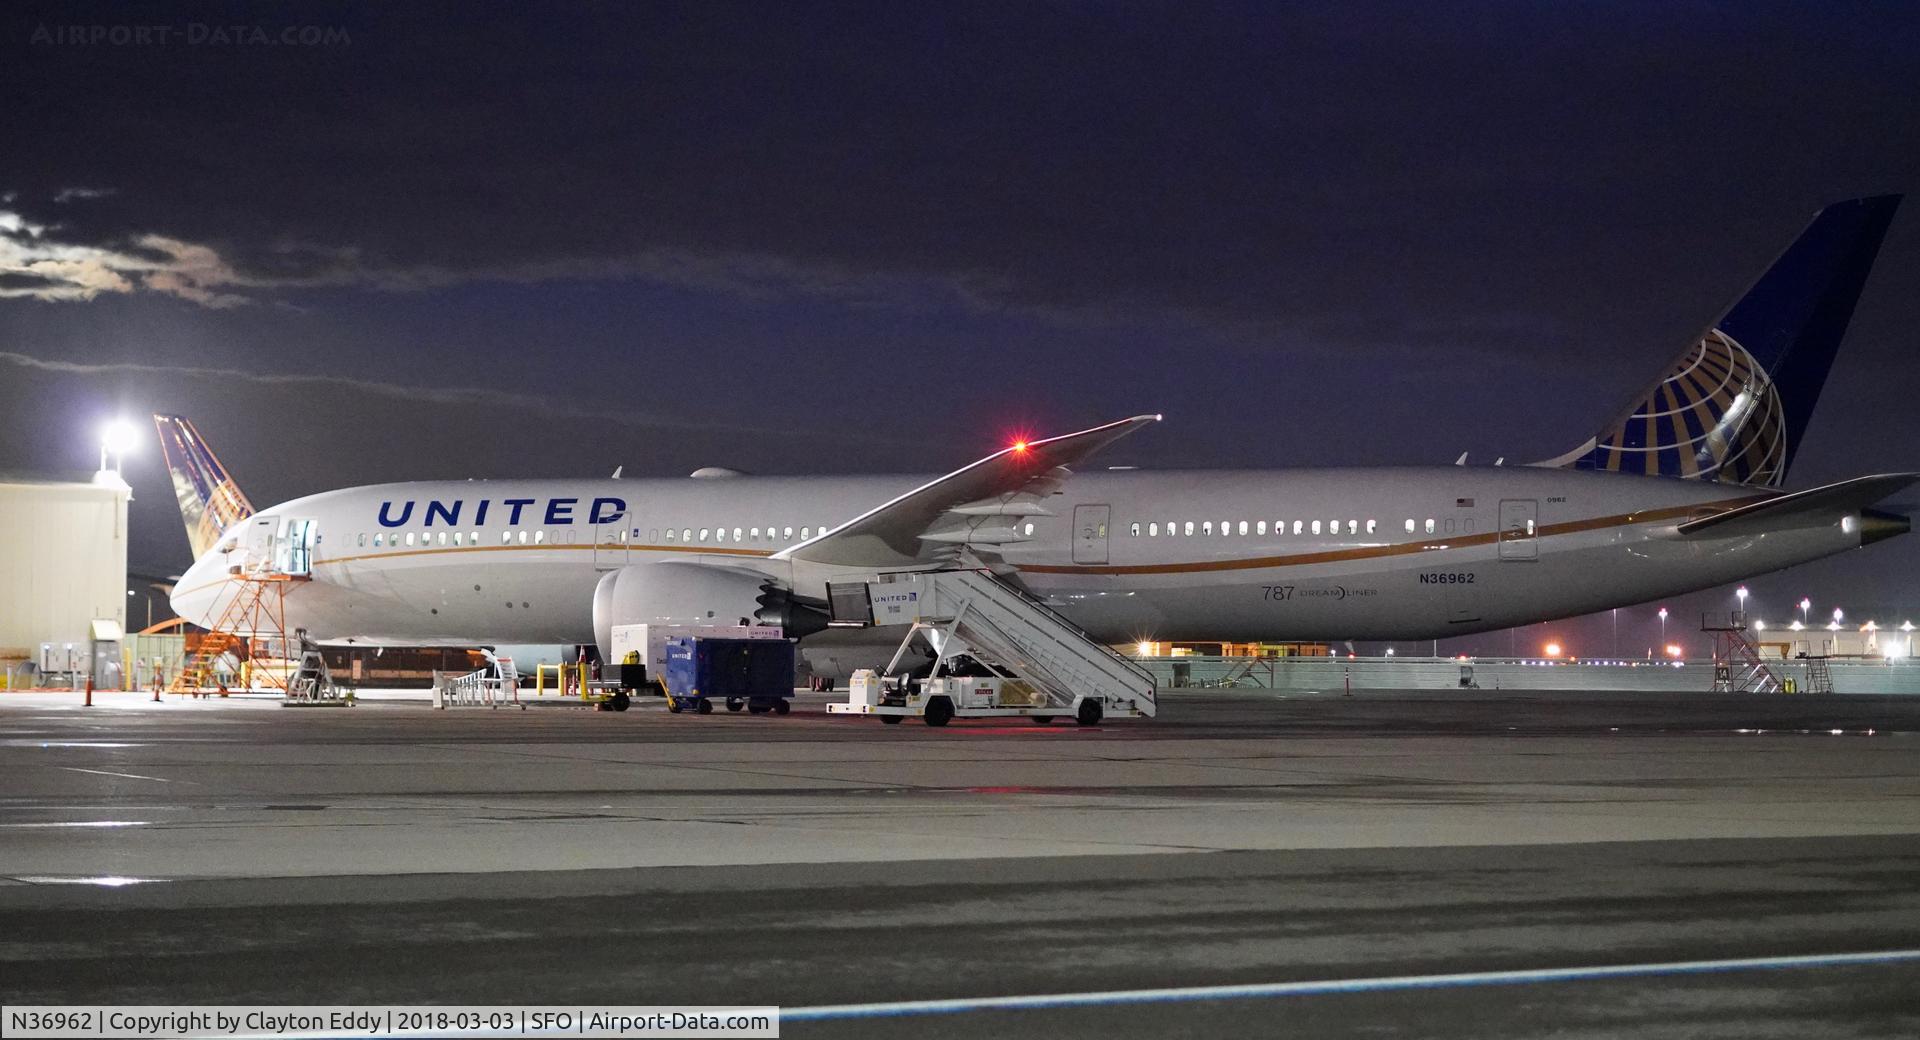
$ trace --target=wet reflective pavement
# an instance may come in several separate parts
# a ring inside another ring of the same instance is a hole
[[[1472,974],[1479,982],[1331,987],[1248,997],[1182,994],[1122,1005],[1103,995],[1061,1007],[789,1022],[786,1035],[1118,1034],[1920,1036],[1920,963],[1780,964],[1694,974],[1652,969],[1622,978],[1529,979],[1503,973],[1907,950],[1920,941],[1920,699],[1505,693],[1495,695],[1169,696],[1160,719],[1094,728],[962,722],[940,731],[827,717],[811,696],[788,718],[570,710],[432,712],[416,702],[375,702],[347,711],[288,711],[260,702],[143,705],[109,695],[91,712],[43,695],[0,697],[0,986],[7,1002],[764,1003],[799,1006]]]

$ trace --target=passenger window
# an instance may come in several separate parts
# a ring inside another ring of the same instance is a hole
[[[1311,522],[1311,533],[1315,535],[1321,534],[1322,525],[1320,520],[1316,519]]]
[[[739,527],[733,528],[733,541],[737,543],[743,541],[743,529]]]
[[[1223,537],[1229,535],[1231,532],[1231,521],[1222,520],[1220,524],[1220,533]]]
[[[1357,520],[1351,519],[1347,521],[1347,530],[1349,535],[1358,534],[1359,524]]]
[[[760,538],[760,528],[756,526],[750,529],[750,540],[757,542]]]
[[[680,532],[680,539],[683,543],[693,541],[693,532],[691,528],[683,528]]]
[[[413,532],[407,532],[405,540],[406,545],[410,547],[415,544],[415,536]]]
[[[1187,521],[1184,526],[1184,534],[1187,536],[1192,536],[1195,532],[1195,524],[1191,521]]]
[[[1371,535],[1376,534],[1377,526],[1376,520],[1368,519],[1365,526],[1366,534]]]
[[[1526,531],[1528,536],[1531,537],[1535,535],[1535,521],[1529,518],[1526,522]]]
[[[453,542],[454,546],[462,546],[464,543],[463,532],[454,532],[453,537]]]
[[[803,526],[801,529],[800,536],[803,541],[811,537],[811,528]]]
[[[1256,523],[1256,534],[1263,536],[1267,533],[1267,522],[1263,520]]]
[[[527,530],[523,529],[517,532],[518,543],[522,545],[528,544],[529,536]]]
[[[676,541],[677,532],[674,529],[668,528],[665,533],[665,541],[668,543],[672,543]]]
[[[1141,524],[1135,522],[1130,525],[1130,536],[1137,537],[1141,535]]]
[[[446,531],[438,532],[437,540],[439,545],[444,546],[448,545],[448,535]]]
[[[783,527],[783,538],[789,539],[793,538],[794,530],[791,526]]]
[[[698,536],[698,540],[703,543],[707,541],[710,533],[710,529],[704,528],[699,530]]]
[[[1027,522],[1024,524],[1023,531],[1025,536],[1030,537],[1034,534],[1035,526],[1032,522]]]
[[[1412,518],[1408,518],[1405,522],[1405,529],[1406,533],[1411,534],[1415,533],[1416,529],[1415,521]]]
[[[1455,532],[1456,522],[1454,519],[1450,518],[1445,521],[1445,531],[1450,534]]]
[[[1158,522],[1150,522],[1148,525],[1148,537],[1157,537],[1159,529],[1159,525]]]
[[[1238,523],[1238,534],[1245,537],[1249,532],[1249,523],[1243,520]]]
[[[545,533],[544,529],[535,531],[534,536],[534,542],[536,545],[545,543]]]
[[[1436,521],[1432,518],[1427,518],[1424,523],[1424,529],[1425,533],[1430,535],[1436,533]]]
[[[1210,521],[1205,521],[1202,525],[1202,534],[1209,536],[1213,534],[1213,523]]]
[[[373,546],[377,548],[384,545],[383,533],[376,532],[373,538]]]

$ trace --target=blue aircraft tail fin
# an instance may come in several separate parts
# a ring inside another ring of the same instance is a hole
[[[1581,447],[1544,465],[1780,487],[1798,448],[1861,291],[1901,197],[1890,195],[1838,202],[1825,208],[1758,281],[1615,420]]]
[[[183,417],[155,414],[154,418],[176,498],[196,560],[215,546],[223,533],[234,524],[251,516],[255,510],[247,497],[240,491],[191,421]]]

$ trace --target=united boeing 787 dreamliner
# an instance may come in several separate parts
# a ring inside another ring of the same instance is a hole
[[[187,420],[156,416],[197,560],[172,594],[176,611],[199,624],[212,623],[238,589],[234,575],[262,566],[304,578],[286,596],[287,625],[324,642],[414,646],[600,642],[617,623],[778,623],[806,646],[829,644],[840,633],[825,628],[826,582],[855,575],[962,567],[984,568],[1048,603],[1104,643],[1191,639],[1421,639],[1446,637],[1592,612],[1714,586],[1862,547],[1908,530],[1908,519],[1872,507],[1920,477],[1917,473],[1878,474],[1790,493],[1785,480],[1898,198],[1878,196],[1828,206],[1743,297],[1682,349],[1657,379],[1593,436],[1559,457],[1526,466],[1074,472],[1105,446],[1160,419],[1142,415],[1069,435],[1011,445],[945,476],[758,477],[714,468],[683,479],[523,480],[404,483],[325,492],[254,511]]]

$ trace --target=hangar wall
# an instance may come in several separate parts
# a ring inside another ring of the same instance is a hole
[[[113,619],[124,627],[126,610],[128,486],[114,473],[104,470],[91,484],[0,478],[0,658],[35,658],[40,642],[87,644],[92,619]]]

